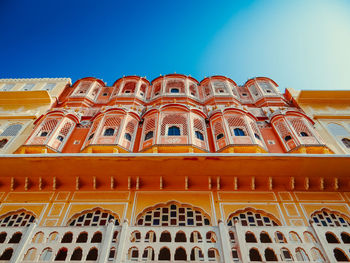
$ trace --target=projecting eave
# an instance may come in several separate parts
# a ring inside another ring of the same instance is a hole
[[[145,190],[164,189],[179,189],[208,190],[212,187],[218,190],[291,190],[350,191],[348,165],[350,161],[350,156],[346,155],[284,154],[208,154],[204,153],[174,154],[133,154],[54,154],[0,155],[0,162],[2,169],[0,179],[0,188],[9,188],[14,185],[13,189],[22,191],[30,186],[32,190],[43,189],[43,185],[48,189],[95,189],[114,190],[141,189]]]

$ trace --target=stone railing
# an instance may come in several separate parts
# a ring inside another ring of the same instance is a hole
[[[104,262],[175,262],[216,262],[220,263],[247,262],[284,262],[288,261],[299,262],[336,262],[334,250],[342,250],[348,258],[349,251],[350,235],[345,237],[344,233],[350,234],[350,227],[321,227],[313,223],[309,226],[242,226],[239,222],[228,228],[221,220],[217,226],[209,226],[191,227],[187,226],[177,227],[166,226],[162,227],[140,226],[129,226],[127,220],[120,226],[115,226],[112,220],[107,226],[84,227],[44,227],[38,226],[34,223],[26,227],[4,227],[0,229],[0,262],[53,262],[57,261]],[[333,235],[334,243],[330,242],[329,234]]]

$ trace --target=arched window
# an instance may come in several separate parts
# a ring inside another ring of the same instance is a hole
[[[115,257],[116,253],[116,248],[114,247],[113,246],[110,250],[108,258],[108,261],[113,261]]]
[[[179,89],[177,88],[172,88],[170,91],[170,93],[179,93]]]
[[[153,138],[153,131],[150,131],[146,133],[145,137],[144,141],[145,139],[145,141],[150,139]]]
[[[7,235],[7,233],[5,232],[1,232],[0,235],[0,243],[4,243],[6,239]]]
[[[97,248],[91,248],[86,258],[87,261],[96,261],[98,257],[98,252]]]
[[[309,261],[309,258],[304,249],[300,248],[296,248],[295,252],[297,261]]]
[[[72,243],[73,238],[73,234],[70,232],[67,233],[66,232],[61,241],[61,243]]]
[[[71,259],[69,260],[74,261],[81,261],[83,252],[81,248],[76,248],[73,252],[71,256]]]
[[[142,256],[142,260],[145,261],[154,261],[155,257],[155,253],[153,248],[151,247],[146,247],[143,252]]]
[[[216,138],[218,140],[224,137],[224,135],[225,134],[221,133],[217,135]]]
[[[277,257],[273,250],[269,248],[265,249],[265,253],[264,251],[266,261],[278,261]]]
[[[170,250],[168,248],[164,247],[162,249],[161,248],[158,256],[158,260],[161,261],[169,261],[171,259]]]
[[[260,242],[263,243],[272,243],[272,241],[269,235],[267,235],[269,234],[265,232],[261,232],[260,235]]]
[[[233,226],[235,221],[239,222],[242,226],[276,226],[280,225],[278,219],[273,216],[274,215],[269,214],[264,211],[260,210],[256,210],[252,208],[248,208],[243,210],[239,210],[235,212],[230,215],[227,224],[229,226]]]
[[[139,231],[135,231],[131,233],[130,241],[133,242],[140,242],[141,240],[141,233]]]
[[[3,261],[7,260],[10,260],[13,254],[13,249],[11,248],[9,248],[5,250],[0,257],[0,260],[5,260]]]
[[[204,257],[203,253],[201,249],[197,247],[193,247],[195,248],[192,248],[190,256],[190,260],[193,261],[204,261]]]
[[[118,231],[114,231],[113,235],[112,242],[115,243],[118,241],[118,234],[119,232]]]
[[[317,211],[312,214],[311,217],[314,222],[319,226],[336,227],[346,227],[350,226],[349,221],[350,221],[348,217],[335,211],[331,211],[327,209],[322,209],[321,211]]]
[[[281,248],[281,256],[284,261],[293,261],[293,258],[290,252],[287,248]]]
[[[234,247],[231,251],[233,261],[237,262],[238,260],[239,262],[239,258],[237,249],[234,249]]]
[[[332,233],[331,232],[327,232],[326,234],[325,232],[325,236],[328,243],[340,243],[336,236]]]
[[[304,232],[303,234],[305,242],[308,243],[317,243],[313,235],[309,232]]]
[[[94,233],[94,234],[91,240],[91,243],[101,243],[102,241],[102,234],[101,232],[98,232]]]
[[[58,232],[54,232],[50,233],[50,234],[48,238],[48,242],[54,242],[58,241]]]
[[[132,136],[128,133],[124,133],[126,134],[124,136],[126,140],[131,141],[132,140]]]
[[[181,135],[180,128],[176,126],[171,126],[170,128],[169,126],[168,133],[167,135],[170,136],[179,136]]]
[[[215,243],[217,242],[217,238],[215,233],[212,231],[210,231],[206,233],[206,242],[209,243]]]
[[[45,248],[42,252],[39,259],[41,261],[50,261],[52,256],[53,252],[51,248]]]
[[[36,233],[32,240],[32,243],[42,243],[44,239],[44,234],[43,232],[40,232]]]
[[[179,231],[178,233],[177,231],[175,238],[175,242],[187,242],[187,239],[185,233],[181,231]]]
[[[113,128],[107,128],[104,132],[104,136],[113,136],[115,131]]]
[[[195,135],[197,139],[204,141],[204,137],[202,133],[198,131],[195,131]]]
[[[19,211],[7,213],[7,214],[1,216],[0,219],[0,227],[16,227],[29,226],[31,222],[32,223],[33,223],[35,219],[34,215],[30,212],[23,210],[19,210]]]
[[[132,261],[138,261],[139,256],[139,252],[138,248],[134,247],[131,247],[128,252],[128,259]]]
[[[22,128],[22,125],[20,124],[13,124],[9,126],[0,134],[0,136],[9,136],[13,137],[17,135]]]
[[[230,242],[233,243],[235,243],[235,234],[231,231],[229,231]]]
[[[36,248],[32,248],[28,250],[25,255],[23,259],[23,260],[28,261],[34,261],[36,256],[37,249]]]
[[[256,133],[254,133],[254,135],[256,139],[261,140],[260,136]]]
[[[262,261],[262,260],[261,256],[259,252],[256,248],[251,248],[249,251],[249,255],[250,261]]]
[[[275,239],[276,243],[287,243],[287,242],[284,235],[280,232],[279,231],[275,232]]]
[[[88,234],[87,232],[84,232],[80,233],[76,241],[76,243],[86,243],[88,239]]]
[[[333,251],[335,259],[338,261],[336,262],[349,262],[349,260],[345,253],[343,253],[345,252],[337,248],[336,247]]]
[[[119,225],[118,215],[108,210],[106,210],[99,208],[95,208],[91,210],[86,210],[81,213],[76,214],[72,216],[68,222],[69,227],[70,226],[102,226],[106,225],[109,221],[114,220],[114,225]]]
[[[156,235],[154,231],[148,231],[145,236],[145,242],[156,242]]]
[[[350,139],[346,138],[344,138],[341,140],[344,145],[346,148],[350,148]]]
[[[286,136],[285,136],[284,140],[287,141],[291,140],[293,138],[289,135],[288,135]]]
[[[67,256],[67,252],[68,252],[67,248],[61,248],[58,252],[55,258],[55,261],[65,261]]]
[[[61,141],[61,143],[64,139],[64,137],[60,135],[58,137],[57,135],[57,140]]]
[[[290,233],[289,231],[289,240],[293,243],[301,243],[301,240],[299,236],[296,232],[291,231]]]
[[[48,134],[48,132],[44,131],[42,132],[41,132],[40,136],[42,137],[46,137]]]
[[[174,257],[175,259],[175,261],[185,261],[187,260],[187,256],[186,251],[184,248],[180,247],[176,249]]]
[[[163,231],[161,234],[160,238],[160,242],[171,242],[171,234],[167,231]]]
[[[220,259],[219,254],[217,250],[213,248],[210,248],[208,251],[208,260],[211,261],[219,261]]]
[[[146,208],[145,211],[147,212],[143,212],[138,216],[136,221],[138,226],[199,226],[210,225],[209,215],[208,217],[202,210],[198,208],[192,207],[190,205],[182,204],[177,203],[172,201],[166,204],[159,204],[152,208]]]
[[[246,242],[249,243],[257,243],[257,240],[255,236],[252,232],[246,232],[245,237]]]
[[[190,242],[193,243],[198,243],[202,242],[202,238],[201,234],[197,231],[193,231],[190,236]]]
[[[244,131],[240,128],[235,128],[234,131],[234,135],[237,136],[245,136],[246,135]]]
[[[311,256],[313,261],[318,262],[325,262],[325,260],[323,256],[319,250],[320,249],[314,248],[312,248],[311,251]]]
[[[14,233],[8,243],[15,244],[19,243],[22,237],[22,233],[18,232],[16,233]]]
[[[308,137],[309,136],[308,133],[302,131],[301,133],[300,131],[300,136],[303,137]]]
[[[341,238],[344,244],[349,244],[350,242],[350,235],[348,233],[344,232],[341,233]]]

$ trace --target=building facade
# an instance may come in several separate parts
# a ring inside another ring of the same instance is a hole
[[[287,96],[290,96],[303,111],[315,121],[315,128],[329,146],[332,151],[338,154],[350,154],[350,92],[342,90],[327,91],[313,90],[308,90],[296,91],[292,89],[287,89]]]
[[[200,81],[178,73],[159,77],[150,82],[143,77],[131,76],[120,78],[111,86],[96,78],[84,78],[65,88],[55,105],[36,120],[30,134],[12,154],[1,155],[0,200],[0,262],[52,262],[56,261],[107,262],[284,262],[331,262],[350,261],[350,191],[348,167],[350,156],[339,154],[332,145],[328,144],[314,127],[314,122],[289,93],[281,94],[274,80],[263,77],[251,79],[241,86],[225,76],[213,76]]]
[[[67,78],[43,78],[41,79],[0,79],[0,154],[12,153],[26,141],[34,126],[34,121],[56,104],[59,96],[66,87],[71,85],[71,80]]]

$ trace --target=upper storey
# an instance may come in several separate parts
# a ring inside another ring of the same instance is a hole
[[[112,86],[108,86],[101,80],[90,77],[80,79],[65,90],[59,99],[58,105],[37,121],[36,126],[28,140],[17,152],[24,153],[32,153],[45,151],[54,152],[207,152],[248,153],[286,152],[329,153],[321,139],[313,129],[313,122],[301,111],[289,103],[279,91],[276,83],[269,78],[261,77],[248,80],[243,86],[239,86],[232,80],[223,76],[213,76],[204,79],[200,82],[192,77],[179,74],[169,74],[155,79],[151,82],[142,77],[130,76],[118,79]]]
[[[273,80],[263,77],[258,77],[247,81],[243,86],[239,86],[232,80],[223,76],[213,76],[204,79],[200,82],[192,77],[179,74],[168,74],[170,75],[161,76],[150,82],[146,78],[135,76],[129,76],[118,79],[112,86],[106,86],[103,81],[95,78],[89,77],[81,79],[74,83],[70,89],[66,91],[64,103],[69,106],[80,105],[90,106],[103,104],[110,105],[133,101],[138,104],[143,105],[150,103],[154,104],[169,99],[173,101],[175,98],[178,103],[184,102],[194,104],[222,104],[248,105],[260,107],[267,106],[287,106],[286,101],[278,89],[278,85]]]

